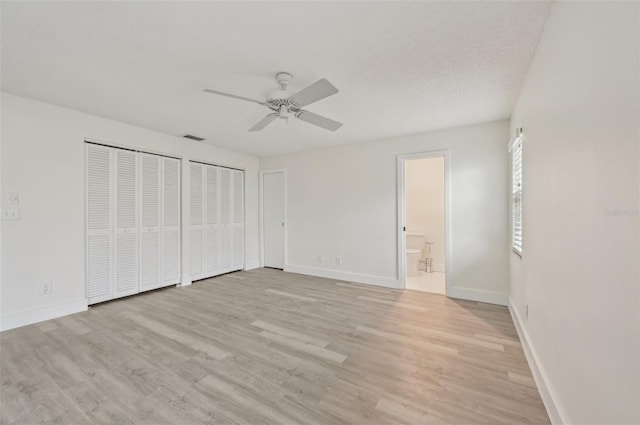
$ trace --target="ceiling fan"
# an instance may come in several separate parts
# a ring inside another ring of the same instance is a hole
[[[341,123],[302,109],[303,107],[332,95],[338,93],[338,89],[325,79],[321,79],[304,89],[294,94],[290,93],[287,88],[293,76],[285,72],[279,72],[275,77],[280,89],[269,93],[265,102],[209,89],[203,90],[209,93],[221,95],[256,103],[266,106],[274,112],[268,115],[248,130],[251,131],[257,131],[261,130],[277,118],[287,119],[292,115],[301,120],[326,129],[331,131],[335,131],[343,125]]]

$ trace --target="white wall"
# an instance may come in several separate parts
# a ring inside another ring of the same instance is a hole
[[[405,212],[407,232],[425,233],[425,241],[434,242],[431,246],[431,257],[433,261],[433,270],[441,272],[445,271],[445,217],[444,178],[444,157],[412,159],[405,161],[405,200],[406,208]]]
[[[84,139],[88,138],[111,144],[182,157],[183,200],[182,204],[183,228],[183,283],[189,284],[189,232],[184,229],[188,225],[189,209],[189,170],[184,162],[193,159],[245,169],[246,201],[246,268],[258,267],[258,158],[167,135],[4,93],[1,98],[2,206],[6,206],[8,193],[19,192],[21,220],[17,221],[2,221],[1,308],[2,329],[86,309],[85,268],[85,250]],[[53,281],[53,294],[44,296],[37,296],[37,284],[43,281]]]
[[[512,117],[511,127],[524,127],[523,164],[524,245],[523,258],[511,255],[511,291],[512,303],[539,369],[539,385],[556,423],[583,424],[640,424],[640,341],[639,216],[639,81],[639,4],[635,2],[557,2],[553,8]],[[525,304],[530,308],[526,319]]]
[[[451,161],[451,218],[453,249],[448,277],[451,286],[447,293],[451,296],[475,297],[490,302],[506,303],[508,287],[508,155],[505,146],[508,139],[508,122],[502,121],[416,135],[275,157],[261,158],[260,169],[287,168],[288,190],[288,263],[284,269],[297,272],[393,287],[398,287],[397,246],[397,155],[424,151],[449,150]],[[335,265],[335,256],[342,256],[342,265]],[[318,255],[325,255],[325,263],[318,262]]]

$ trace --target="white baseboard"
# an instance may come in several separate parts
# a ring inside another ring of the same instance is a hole
[[[245,270],[250,270],[254,269],[259,268],[261,267],[258,261],[255,262],[247,262],[245,265],[244,271]]]
[[[285,265],[284,271],[289,272],[307,275],[327,278],[345,281],[372,285],[395,289],[399,288],[397,279],[365,274],[328,269],[305,266],[297,265]]]
[[[559,425],[570,423],[566,414],[561,407],[557,394],[553,388],[550,381],[531,341],[520,315],[510,296],[508,299],[508,307],[523,347],[524,352],[536,384],[552,424]]]
[[[0,318],[0,330],[3,331],[51,319],[88,310],[88,299],[82,298],[61,303],[39,308],[6,315]]]
[[[446,293],[447,297],[461,299],[505,306],[508,304],[508,299],[507,295],[498,293],[473,289],[456,287],[446,287]]]
[[[191,285],[193,282],[191,276],[183,276],[179,285],[177,286],[182,286],[182,287]]]

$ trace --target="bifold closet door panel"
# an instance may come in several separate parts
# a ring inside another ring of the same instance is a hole
[[[178,159],[149,154],[141,153],[141,244],[140,292],[179,283],[180,279],[180,163]]]
[[[140,280],[139,291],[150,290],[161,286],[161,183],[161,157],[156,155],[140,153],[141,171],[141,228],[140,236],[141,240],[140,247]]]
[[[112,172],[113,153],[111,148],[86,143],[86,201],[86,263],[87,297],[90,304],[107,300],[112,298],[112,274],[113,228],[112,224],[113,218],[113,177]]]
[[[137,185],[138,179],[138,156],[137,152],[118,149],[114,149],[115,168],[114,172],[115,178],[115,253],[114,257],[115,271],[114,298],[138,293],[138,189]]]
[[[219,267],[222,274],[232,270],[232,236],[231,232],[232,202],[232,181],[231,176],[232,170],[220,167],[220,244]]]
[[[243,179],[244,175],[243,171],[232,170],[232,197],[233,201],[232,210],[232,243],[233,247],[231,268],[235,270],[240,270],[244,268],[244,183]]]
[[[180,163],[179,159],[163,157],[162,162],[162,230],[163,236],[162,245],[162,286],[180,283]]]
[[[220,274],[220,257],[221,253],[220,242],[220,208],[221,202],[220,195],[220,167],[198,163],[190,162],[191,176],[191,198],[190,202],[191,208],[191,275],[193,280],[202,279]]]
[[[204,277],[204,229],[203,222],[204,206],[203,202],[204,198],[203,194],[204,186],[203,182],[204,166],[201,164],[190,162],[190,208],[191,212],[190,229],[190,272],[192,279],[196,280]]]
[[[92,304],[180,282],[180,160],[123,149],[86,143],[86,179],[87,185],[86,226],[87,297]]]
[[[219,269],[218,265],[219,241],[219,180],[219,167],[213,166],[206,166],[206,205],[205,224],[206,228],[205,259],[205,272],[207,276],[212,276],[217,274]]]

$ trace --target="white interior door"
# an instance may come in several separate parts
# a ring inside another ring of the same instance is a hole
[[[87,294],[89,304],[100,302],[178,283],[180,278],[180,160],[173,158],[87,143],[86,148],[86,160],[87,202],[86,206]]]
[[[161,286],[161,206],[161,157],[156,155],[142,153],[141,158],[141,242],[140,292],[156,288]]]
[[[113,228],[112,224],[113,200],[113,177],[112,166],[113,150],[109,148],[91,144],[86,144],[87,212],[86,242],[87,280],[87,296],[90,304],[107,300],[112,298],[113,291],[112,284],[112,274]]]
[[[205,277],[217,275],[219,268],[219,263],[218,259],[219,249],[218,237],[219,221],[219,167],[208,165],[205,168],[206,181],[205,202],[206,209],[205,220],[205,270]]]
[[[243,171],[230,169],[223,167],[218,167],[219,169],[219,224],[218,228],[219,242],[219,255],[218,274],[241,270],[244,268],[244,175]]]
[[[232,233],[232,244],[233,248],[232,255],[232,270],[240,270],[244,268],[244,172],[239,170],[232,170],[232,221],[231,225]]]
[[[115,174],[115,253],[114,257],[115,273],[114,298],[135,294],[138,290],[138,190],[137,184],[138,180],[138,152],[118,149],[114,149]]]
[[[152,154],[141,153],[141,160],[141,263],[139,292],[179,283],[180,277],[180,161],[174,158],[164,157]]]
[[[180,279],[180,161],[174,158],[162,157],[162,232],[163,236],[162,245],[162,285],[164,286],[179,283]]]
[[[285,240],[285,204],[284,181],[284,171],[278,172],[271,172],[263,174],[263,244],[264,266],[282,269],[284,268]]]
[[[220,240],[220,246],[219,265],[221,274],[231,271],[231,256],[232,252],[231,237],[231,210],[232,206],[231,199],[231,170],[227,168],[220,168]]]
[[[203,279],[221,274],[244,269],[244,175],[242,171],[213,165],[191,162],[191,274],[193,280]]]
[[[204,193],[203,177],[205,165],[191,162],[190,165],[190,209],[191,213],[190,236],[190,262],[192,279],[197,280],[204,277],[204,227],[203,223],[204,205]]]

